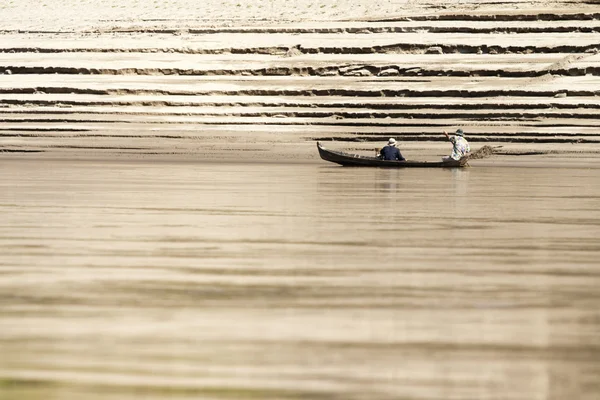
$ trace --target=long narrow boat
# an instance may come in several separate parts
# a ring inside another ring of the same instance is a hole
[[[324,160],[344,166],[398,168],[458,168],[467,166],[468,157],[464,157],[458,161],[436,161],[432,162],[424,161],[390,161],[382,160],[376,157],[363,156],[339,151],[327,150],[317,141],[317,145],[320,157]]]

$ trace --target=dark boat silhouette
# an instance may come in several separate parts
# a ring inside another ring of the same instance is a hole
[[[455,168],[466,167],[468,160],[468,156],[464,157],[457,161],[453,160],[449,161],[392,161],[382,160],[376,157],[365,156],[326,149],[317,141],[317,146],[320,157],[324,160],[345,166],[366,167],[402,168]]]

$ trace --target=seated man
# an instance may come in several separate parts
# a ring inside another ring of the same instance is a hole
[[[447,139],[453,144],[453,148],[452,153],[449,157],[443,157],[442,160],[444,161],[459,160],[470,152],[470,147],[468,142],[464,137],[464,133],[462,129],[457,129],[454,137],[450,137],[446,131],[443,132]]]
[[[384,160],[390,160],[405,161],[405,159],[402,155],[399,150],[396,146],[396,141],[394,138],[390,138],[387,145],[381,149],[380,154],[380,158]]]

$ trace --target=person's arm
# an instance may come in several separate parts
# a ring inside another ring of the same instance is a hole
[[[455,137],[450,137],[446,131],[443,131],[443,133],[450,142],[454,145],[455,143]]]
[[[406,159],[404,158],[398,148],[398,154],[397,154],[399,162],[400,161],[406,161]]]

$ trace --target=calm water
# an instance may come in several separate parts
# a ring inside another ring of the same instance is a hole
[[[405,170],[351,169],[321,164],[308,165],[123,163],[5,160],[0,162],[0,393],[2,399],[339,399],[600,399],[600,168],[492,168],[483,166],[462,170]]]

